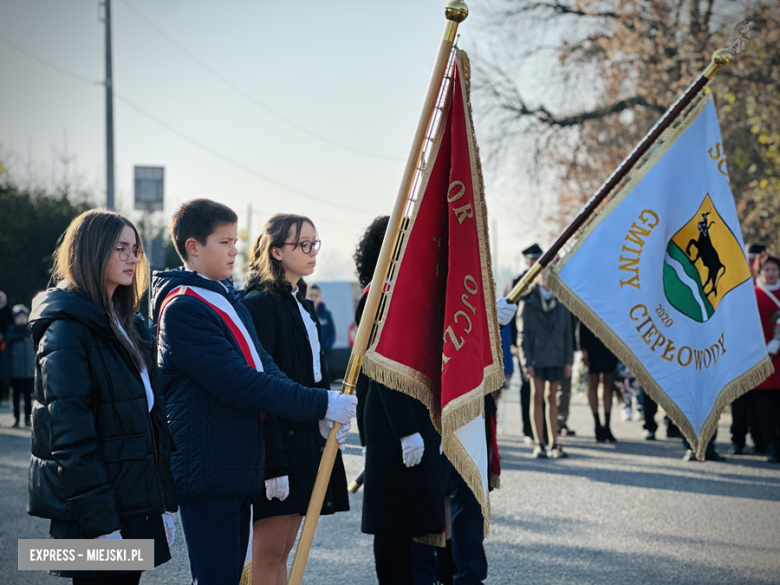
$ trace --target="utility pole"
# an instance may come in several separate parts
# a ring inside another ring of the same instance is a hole
[[[105,81],[106,97],[106,209],[113,211],[115,208],[114,195],[114,150],[113,115],[113,90],[111,42],[111,0],[103,0],[105,31],[105,65],[106,77]]]

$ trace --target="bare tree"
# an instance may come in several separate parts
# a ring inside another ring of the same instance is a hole
[[[714,50],[730,44],[735,25],[746,20],[754,21],[755,39],[710,83],[716,97],[732,183],[746,239],[774,245],[780,251],[780,235],[776,227],[780,212],[780,9],[777,0],[756,1],[710,0],[496,0],[486,27],[493,40],[476,60],[475,92],[488,134],[485,142],[491,162],[502,165],[521,149],[531,149],[524,171],[546,188],[553,187],[555,205],[549,207],[557,229],[564,225],[664,112],[707,65]]]

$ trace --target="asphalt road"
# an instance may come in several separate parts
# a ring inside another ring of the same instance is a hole
[[[574,396],[569,426],[578,434],[562,440],[570,457],[564,460],[532,460],[530,447],[522,442],[517,387],[500,399],[499,438],[503,469],[500,489],[492,494],[491,533],[485,544],[490,567],[486,584],[664,585],[757,585],[780,584],[780,467],[756,456],[728,457],[727,462],[682,462],[683,449],[679,440],[642,441],[641,422],[622,422],[616,408],[612,427],[618,444],[595,444],[591,418],[583,395]],[[9,428],[12,421],[7,401],[0,406],[0,583],[53,584],[67,582],[40,572],[17,572],[17,538],[47,538],[48,522],[25,514],[30,432]],[[321,518],[303,582],[311,584],[375,584],[371,538],[360,533],[361,492],[352,497],[352,512]],[[180,533],[173,548],[173,560],[141,578],[143,584],[188,584],[190,580],[186,551]],[[352,432],[344,461],[350,479],[363,467],[356,432]],[[716,447],[727,455],[730,419],[722,416]]]

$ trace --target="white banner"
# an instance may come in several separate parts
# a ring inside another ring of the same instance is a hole
[[[772,372],[759,320],[754,286],[745,254],[733,196],[730,190],[726,164],[714,102],[709,95],[698,102],[677,127],[670,131],[642,167],[633,170],[630,181],[586,228],[578,242],[553,269],[552,289],[607,345],[631,369],[648,392],[671,415],[701,459],[724,406],[761,381]]]

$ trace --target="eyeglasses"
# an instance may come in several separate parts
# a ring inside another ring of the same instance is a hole
[[[137,246],[133,246],[132,248],[128,246],[119,246],[115,248],[115,249],[118,254],[121,261],[126,261],[130,258],[131,252],[135,257],[136,259],[140,260],[143,255],[142,249]]]
[[[321,246],[321,241],[319,240],[310,241],[308,240],[298,241],[297,245],[295,242],[285,242],[284,245],[292,245],[294,250],[296,247],[300,247],[304,254],[310,254],[313,249],[318,252]]]

